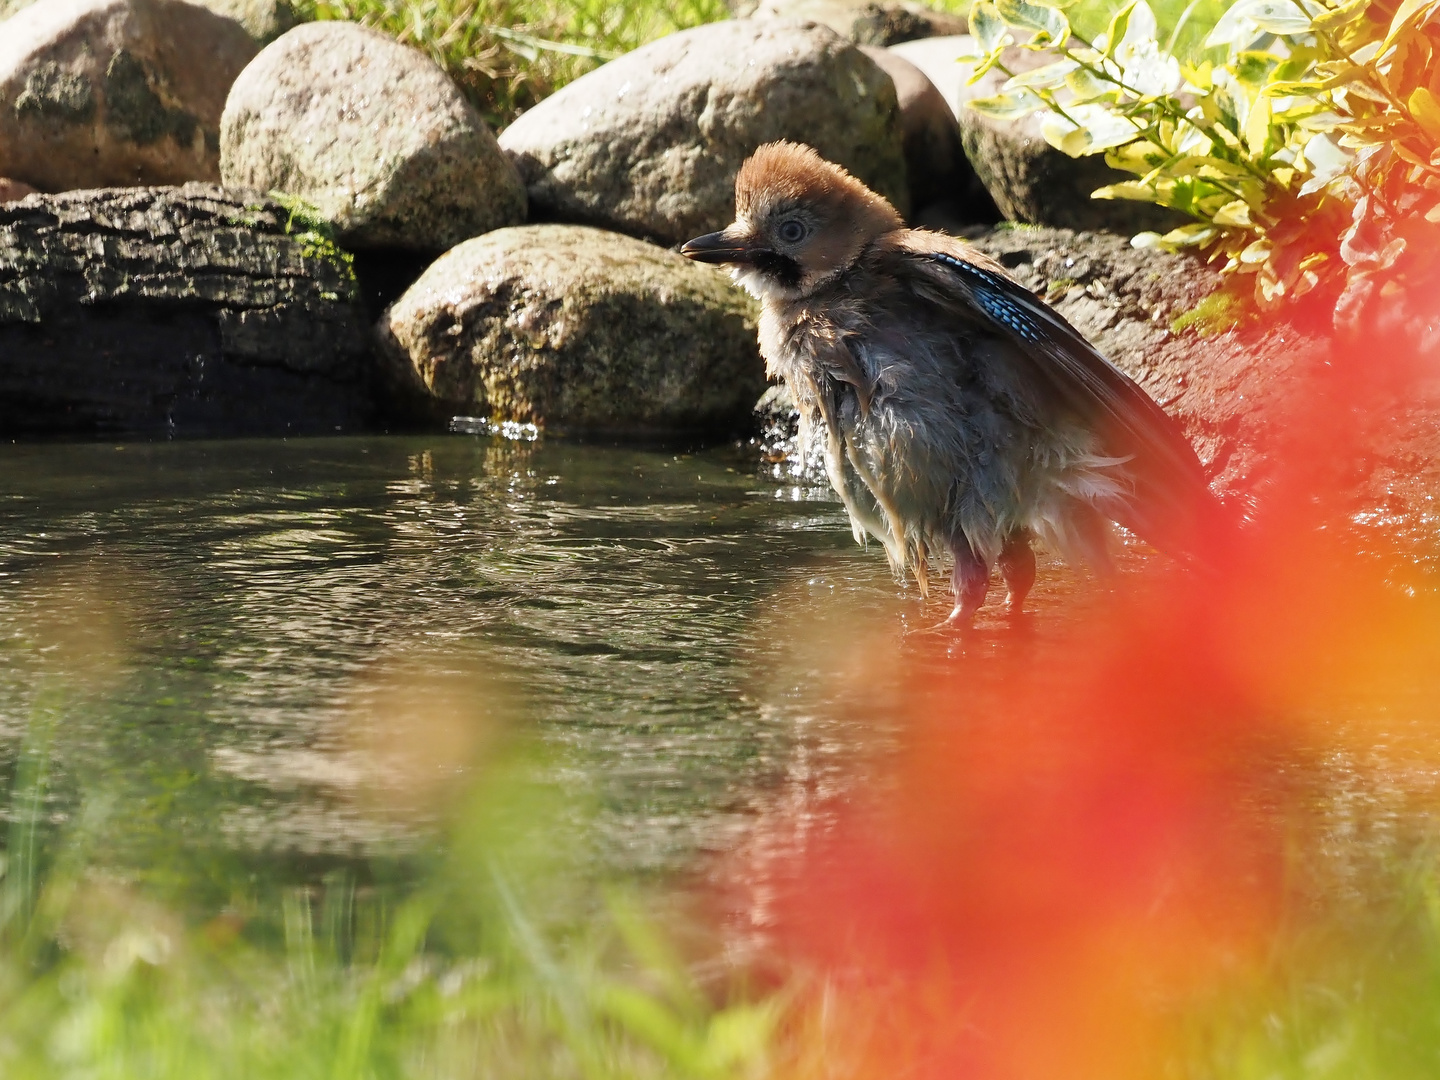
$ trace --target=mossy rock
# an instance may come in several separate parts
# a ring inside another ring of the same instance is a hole
[[[182,0],[46,0],[21,9],[0,27],[0,174],[48,192],[130,185],[170,185],[219,179],[219,126],[224,102],[234,80],[255,55],[257,45],[236,21]]]
[[[0,207],[0,436],[68,434],[175,436],[283,434],[363,429],[372,417],[370,346],[348,257],[278,203],[259,194],[193,183],[182,187],[104,189],[55,195],[36,194]]]
[[[637,438],[701,436],[736,431],[766,383],[756,341],[756,306],[718,271],[642,241],[584,226],[541,225],[502,229],[464,243],[436,261],[382,319],[377,331],[401,390],[433,417],[460,413],[537,424],[549,429]]]

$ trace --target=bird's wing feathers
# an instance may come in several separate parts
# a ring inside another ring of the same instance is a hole
[[[1162,547],[1194,550],[1221,515],[1192,447],[1169,416],[1136,383],[1103,357],[1073,326],[991,260],[939,234],[913,234],[895,250],[899,269],[908,269],[957,306],[973,322],[977,316],[1015,342],[1011,353],[1062,406],[1098,430],[1106,453],[1131,458],[1126,467],[1137,488],[1121,522]]]

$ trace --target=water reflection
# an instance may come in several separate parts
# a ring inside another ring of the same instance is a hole
[[[823,623],[839,599],[893,633],[915,601],[899,594],[878,553],[855,549],[838,507],[755,475],[753,460],[736,450],[690,455],[488,439],[440,438],[154,445],[5,447],[0,465],[0,721],[13,749],[45,683],[78,679],[94,656],[56,656],[34,633],[41,614],[67,605],[110,609],[123,660],[107,692],[83,705],[71,702],[55,732],[57,814],[95,784],[120,785],[125,799],[156,802],[155,836],[251,851],[345,858],[404,849],[416,822],[377,814],[354,796],[367,775],[356,746],[356,699],[382,670],[490,672],[514,689],[514,715],[544,732],[560,779],[601,808],[592,850],[604,866],[629,873],[672,868],[698,850],[722,846],[786,772],[814,717],[850,717],[815,667],[785,666],[786,643],[753,623],[781,589]],[[405,690],[391,686],[392,714]]]
[[[688,866],[697,853],[727,850],[744,837],[782,863],[794,855],[847,788],[870,782],[896,738],[896,716],[916,709],[914,680],[925,664],[943,665],[1023,652],[1037,668],[1104,601],[1105,589],[1051,565],[1039,577],[1031,623],[1018,630],[991,613],[974,634],[938,650],[905,636],[939,617],[892,581],[880,551],[856,548],[839,505],[734,447],[693,455],[490,438],[438,437],[125,446],[12,446],[0,450],[0,735],[5,773],[12,774],[22,735],[47,716],[54,820],[72,813],[81,795],[102,791],[123,810],[109,856],[163,874],[213,873],[219,889],[237,873],[311,880],[341,864],[415,852],[492,725],[537,731],[551,748],[550,775],[587,805],[583,871],[643,875]],[[1403,715],[1388,728],[1367,717],[1364,739],[1322,738],[1304,766],[1323,799],[1317,857],[1331,862],[1333,887],[1424,835],[1436,777],[1428,756],[1408,753]],[[1146,557],[1127,547],[1121,565],[1136,570]]]

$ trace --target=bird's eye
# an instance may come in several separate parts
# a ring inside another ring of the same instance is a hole
[[[777,232],[779,239],[787,243],[794,244],[803,239],[806,233],[806,229],[803,223],[795,219],[789,219],[780,224]]]

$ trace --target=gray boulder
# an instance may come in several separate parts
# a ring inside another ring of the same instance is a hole
[[[0,207],[0,435],[96,434],[149,436],[271,434],[349,430],[366,424],[371,414],[369,343],[347,258],[321,236],[296,228],[287,209],[259,195],[194,183],[183,187],[96,190],[30,197]]]
[[[293,0],[190,0],[190,1],[236,21],[259,43],[268,43],[298,23],[299,19]],[[4,19],[33,4],[37,0],[0,0],[0,19]]]
[[[428,57],[374,30],[349,23],[323,22],[298,26],[267,47],[237,79],[226,104],[221,125],[221,169],[226,185],[284,192],[306,201],[332,226],[343,247],[441,251],[478,234],[525,220],[525,193],[521,181],[480,116],[441,69]]]
[[[964,106],[967,101],[996,94],[1009,76],[995,69],[971,86],[967,85],[974,67],[956,62],[957,58],[978,51],[972,37],[966,35],[902,43],[891,50],[923,70],[948,101],[959,123],[964,149],[978,177],[1006,219],[1083,230],[1106,230],[1130,234],[1147,230],[1166,230],[1183,221],[1178,215],[1143,202],[1091,199],[1093,190],[1134,176],[1111,169],[1101,155],[1073,158],[1050,146],[1041,135],[1039,115],[1007,121],[988,118]],[[1048,61],[1044,53],[1017,48],[1008,51],[1005,66],[1018,74]]]
[[[961,91],[973,68],[956,62],[958,58],[976,51],[974,39],[966,33],[898,43],[887,50],[921,70],[940,93],[954,115],[958,112]]]
[[[500,144],[516,162],[529,190],[532,217],[596,225],[670,244],[725,226],[733,216],[735,175],[744,159],[760,144],[781,138],[803,142],[845,167],[906,211],[908,204],[900,113],[892,80],[867,56],[824,26],[773,21],[739,20],[708,25],[667,36],[605,65],[569,85],[522,116],[500,135]]]
[[[748,4],[736,13],[759,19],[809,20],[824,25],[856,44],[883,47],[906,41],[942,35],[966,34],[969,24],[964,16],[935,10],[918,3],[868,0],[762,0],[757,4]]]
[[[956,117],[944,97],[921,70],[893,50],[863,45],[862,50],[893,79],[900,107],[912,219],[923,224],[963,225],[992,223],[1001,219],[998,211],[965,154]]]
[[[239,22],[258,43],[267,44],[295,26],[299,20],[293,0],[193,0],[191,1]]]
[[[538,424],[551,429],[642,437],[728,432],[743,424],[765,381],[756,338],[756,306],[720,272],[641,241],[591,228],[560,225],[535,225],[502,230],[471,240],[442,256],[382,318],[376,330],[400,394],[420,403],[424,412],[441,419],[456,413]]]
[[[181,0],[49,0],[31,5],[5,21],[0,32],[0,174],[48,191],[136,184],[170,184],[219,178],[219,120],[230,84],[255,54],[255,44],[236,22]]]

